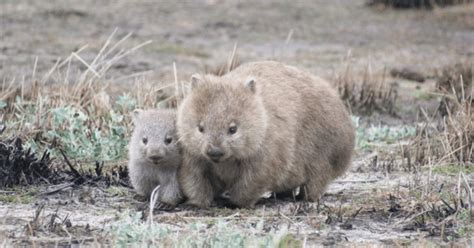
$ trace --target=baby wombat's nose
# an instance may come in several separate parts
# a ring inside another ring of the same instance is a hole
[[[207,155],[213,160],[219,160],[224,154],[224,153],[221,148],[210,146],[207,151]]]
[[[148,158],[154,162],[157,162],[162,159],[162,156],[156,155],[152,155],[148,157]]]

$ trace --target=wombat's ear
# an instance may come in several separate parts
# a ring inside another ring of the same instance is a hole
[[[250,90],[251,90],[252,93],[256,93],[257,89],[256,88],[256,82],[254,78],[253,77],[249,77],[249,79],[248,77],[245,83],[245,86]]]
[[[136,109],[132,111],[132,114],[133,122],[136,123],[138,122],[140,114],[144,111],[141,109]]]
[[[191,77],[191,89],[195,89],[202,81],[202,76],[198,74],[193,74]]]

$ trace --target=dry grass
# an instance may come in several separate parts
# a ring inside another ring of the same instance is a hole
[[[436,88],[443,96],[441,101],[440,110],[442,116],[446,116],[450,112],[455,112],[462,105],[474,100],[474,89],[473,85],[474,79],[473,75],[474,71],[473,64],[465,62],[463,63],[459,63],[452,66],[447,67],[443,69],[438,77],[436,84]]]
[[[468,163],[473,165],[474,157],[474,113],[471,99],[462,98],[462,99],[455,102],[455,112],[448,111],[448,115],[443,119],[444,133],[444,139],[442,139],[442,143],[444,150],[451,161],[455,161],[461,163]]]
[[[352,72],[352,68],[348,65],[343,73],[335,77],[335,81],[340,95],[343,101],[345,101],[348,108],[354,113],[366,115],[371,115],[374,111],[386,113],[393,115],[396,115],[396,104],[398,96],[397,88],[395,84],[390,84],[387,82],[385,72],[381,76],[377,76],[372,73],[370,66],[367,66],[361,78]]]
[[[114,32],[105,42],[100,50],[92,61],[87,61],[81,57],[81,52],[85,51],[88,46],[84,46],[64,59],[58,59],[54,66],[42,77],[37,76],[34,68],[32,79],[24,79],[19,83],[14,79],[2,84],[0,94],[0,102],[4,105],[2,117],[7,127],[5,131],[5,135],[17,135],[34,143],[50,148],[58,147],[63,149],[67,144],[61,144],[57,138],[52,138],[53,134],[68,132],[70,136],[69,143],[85,142],[108,133],[122,137],[124,143],[131,126],[131,119],[127,114],[134,108],[152,108],[165,105],[170,96],[163,90],[172,88],[174,84],[162,84],[152,83],[144,80],[140,73],[136,73],[127,77],[115,78],[109,78],[106,73],[118,61],[151,42],[149,41],[133,46],[126,47],[126,41],[130,34],[117,39]],[[111,94],[110,88],[116,88],[113,82],[127,80],[134,82],[132,90],[117,96]]]
[[[441,93],[440,105],[437,111],[430,115],[424,112],[425,124],[419,127],[417,137],[413,142],[415,160],[420,164],[460,164],[468,166],[473,165],[474,157],[474,111],[473,107],[472,64],[456,64],[455,66],[444,69],[437,82],[437,88]],[[437,117],[439,113],[440,118]]]
[[[474,97],[474,91],[473,84],[474,80],[473,73],[473,65],[469,63],[459,63],[452,67],[445,68],[437,83],[437,89],[443,93],[443,95],[440,106],[440,111],[443,117],[444,137],[442,144],[445,152],[448,154],[452,161],[456,161],[462,163],[474,161],[474,111],[473,107]]]

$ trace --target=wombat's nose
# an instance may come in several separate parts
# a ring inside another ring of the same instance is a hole
[[[214,147],[209,147],[207,151],[207,155],[213,160],[219,160],[224,154],[224,153],[220,148]]]
[[[153,156],[149,156],[148,158],[153,161],[156,162],[162,159],[162,156],[156,155],[151,155]]]

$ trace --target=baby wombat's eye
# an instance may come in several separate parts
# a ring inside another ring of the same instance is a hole
[[[166,145],[168,145],[172,142],[172,138],[170,137],[166,137],[164,141]]]
[[[148,141],[147,137],[143,137],[142,140],[143,144],[145,144],[145,146],[148,142]]]
[[[228,134],[235,134],[237,131],[237,127],[235,123],[232,123],[229,128],[228,132],[230,133]]]
[[[199,125],[198,123],[198,130],[201,134],[202,133],[204,132],[204,128],[201,122]]]

